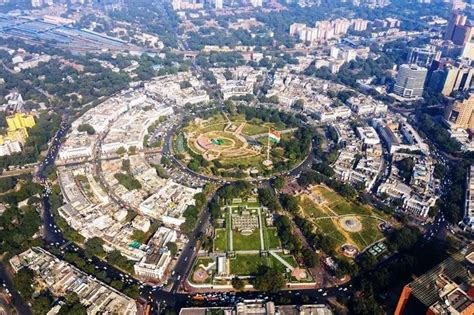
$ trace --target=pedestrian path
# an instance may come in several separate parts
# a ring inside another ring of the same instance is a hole
[[[263,233],[263,225],[261,224],[265,224],[262,222],[261,215],[261,211],[260,206],[257,211],[258,211],[259,230],[260,240],[260,248],[262,251],[265,250],[265,247]]]
[[[278,260],[284,265],[292,272],[293,272],[295,268],[289,264],[289,263],[276,253],[273,251],[269,251],[270,254]]]

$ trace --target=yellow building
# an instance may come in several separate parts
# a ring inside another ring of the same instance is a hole
[[[471,95],[468,99],[461,101],[456,101],[450,106],[448,108],[445,114],[445,118],[452,128],[474,129],[474,95]]]
[[[9,116],[6,117],[7,124],[9,130],[16,130],[22,128],[30,128],[34,126],[35,126],[35,121],[33,116],[31,115],[20,113],[16,113],[16,114]]]
[[[6,119],[8,127],[6,135],[0,135],[0,145],[2,145],[7,141],[15,142],[16,141],[24,144],[28,136],[28,132],[26,128],[30,128],[35,126],[35,121],[33,116],[21,113],[16,113],[15,115],[7,116]]]

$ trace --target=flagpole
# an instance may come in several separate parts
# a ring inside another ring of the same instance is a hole
[[[267,160],[270,161],[269,157],[270,145],[270,126],[268,130],[267,145]]]

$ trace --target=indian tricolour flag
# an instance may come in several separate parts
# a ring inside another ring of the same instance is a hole
[[[269,139],[272,143],[277,144],[280,142],[281,136],[279,132],[272,128],[271,128],[268,135],[269,137]]]

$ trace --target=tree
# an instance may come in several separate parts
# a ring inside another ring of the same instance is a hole
[[[283,188],[286,182],[284,177],[279,176],[272,182],[272,186],[276,189],[280,189]]]
[[[259,266],[253,285],[256,289],[260,291],[275,293],[282,289],[286,285],[286,281],[283,274],[274,269],[272,269],[264,265]]]
[[[351,314],[362,315],[366,315],[371,314],[376,315],[380,315],[385,313],[382,308],[378,305],[375,299],[372,295],[368,296],[364,296],[364,298],[354,298],[352,299],[350,304],[349,305],[350,312]]]
[[[415,164],[414,158],[408,157],[396,162],[397,169],[398,167],[400,177],[404,179],[405,183],[409,184]]]
[[[82,124],[78,126],[77,129],[80,132],[85,132],[89,135],[91,135],[95,134],[95,129],[89,124]]]
[[[291,108],[298,111],[302,111],[304,108],[304,101],[303,99],[299,99],[295,101],[291,106]]]
[[[318,261],[318,257],[314,251],[309,248],[304,248],[302,252],[304,261],[306,266],[310,268],[312,268],[316,266]]]
[[[130,146],[128,150],[129,154],[133,155],[136,154],[137,148],[134,146]]]
[[[78,294],[74,292],[69,292],[64,298],[64,300],[65,304],[63,304],[58,314],[61,315],[83,315],[87,314],[87,308],[83,305],[80,302],[80,300]]]
[[[132,176],[128,174],[119,173],[115,173],[114,176],[118,181],[119,183],[129,190],[141,189],[142,187],[141,183],[136,179]]]
[[[275,210],[279,208],[279,204],[277,198],[269,188],[260,188],[258,191],[258,198],[259,200],[262,204],[270,209]]]
[[[171,254],[171,256],[173,256],[174,257],[177,253],[178,249],[176,243],[174,242],[168,242],[166,245],[166,246],[169,250]]]
[[[286,194],[282,194],[280,198],[281,198],[281,202],[284,208],[290,212],[291,213],[296,215],[299,211],[299,204],[298,199],[297,197]]]
[[[390,244],[394,249],[398,250],[402,250],[410,248],[415,244],[418,239],[420,232],[414,227],[405,226],[398,230],[393,233],[390,239]]]
[[[132,238],[138,242],[144,243],[146,239],[147,236],[145,232],[142,231],[137,229],[138,230],[134,230]]]
[[[96,256],[101,257],[105,255],[105,252],[103,248],[104,241],[100,238],[98,237],[95,237],[88,239],[85,244],[85,253],[87,257],[89,257]]]
[[[126,149],[122,146],[118,148],[116,152],[116,153],[120,155],[123,155],[127,152]]]
[[[13,284],[15,291],[19,293],[24,299],[29,300],[34,292],[32,286],[31,286],[35,275],[34,275],[33,271],[30,270],[26,268],[24,268],[19,271],[15,275],[13,279]]]
[[[241,279],[237,277],[234,277],[231,281],[233,288],[239,291],[243,290],[245,287],[245,282]]]

